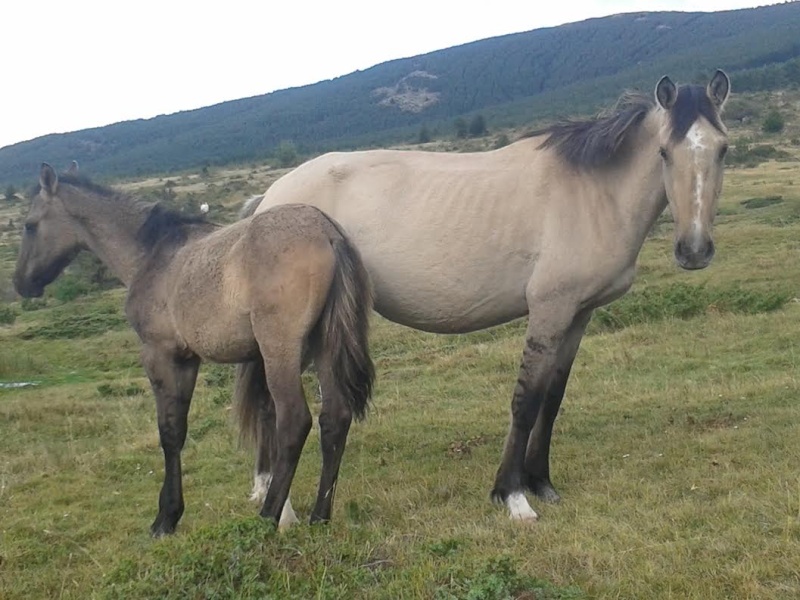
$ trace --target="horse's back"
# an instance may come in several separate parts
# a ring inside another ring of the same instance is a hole
[[[500,323],[526,314],[525,283],[533,269],[539,235],[537,218],[532,218],[519,191],[526,176],[522,157],[512,151],[465,154],[381,150],[346,153],[331,153],[307,162],[274,183],[267,191],[257,213],[284,203],[301,202],[317,206],[338,221],[360,250],[375,287],[376,309],[388,318],[416,328],[442,332],[468,331]]]
[[[236,362],[244,356],[257,353],[252,328],[257,319],[266,324],[276,314],[278,322],[292,325],[301,337],[319,315],[332,280],[335,258],[330,242],[341,237],[337,229],[318,209],[308,206],[285,205],[238,222],[186,244],[177,254],[170,272],[163,274],[168,312],[185,345],[206,359],[218,362]]]

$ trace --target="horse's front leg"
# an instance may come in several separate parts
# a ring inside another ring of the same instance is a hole
[[[524,467],[526,450],[531,431],[544,402],[558,365],[558,351],[577,311],[569,309],[574,305],[562,298],[546,301],[538,300],[529,290],[528,301],[531,308],[522,360],[511,406],[511,422],[500,465],[498,469],[492,494],[493,499],[506,505],[512,519],[527,520],[536,520],[538,515],[530,506],[524,494],[526,480]]]
[[[188,413],[200,363],[200,358],[180,359],[172,353],[155,347],[145,346],[142,353],[142,361],[155,395],[160,442],[164,454],[165,468],[164,479],[159,498],[159,512],[151,527],[151,534],[155,537],[173,533],[184,510],[184,503],[182,491],[181,452],[186,439]]]
[[[544,400],[541,406],[528,442],[525,461],[525,485],[543,501],[554,503],[560,501],[560,496],[550,481],[549,455],[553,426],[561,405],[572,366],[584,333],[592,314],[592,310],[586,310],[577,315],[567,332],[558,350],[555,371]]]

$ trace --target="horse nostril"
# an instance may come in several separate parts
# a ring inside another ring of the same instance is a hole
[[[712,259],[715,253],[715,247],[713,241],[709,241],[706,246],[704,254],[704,258],[708,261]]]

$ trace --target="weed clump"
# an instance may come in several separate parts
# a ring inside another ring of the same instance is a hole
[[[779,195],[775,196],[757,197],[746,199],[740,203],[745,209],[756,209],[783,203],[783,197]]]
[[[708,312],[750,314],[756,314],[770,312],[780,309],[791,299],[792,295],[788,290],[750,290],[737,286],[722,288],[711,288],[704,285],[692,285],[681,283],[666,287],[652,287],[632,291],[614,303],[596,310],[590,328],[595,331],[612,331],[635,325],[672,319],[688,319]]]
[[[16,311],[12,307],[8,306],[0,306],[0,325],[10,325],[14,323],[16,319],[17,315]]]
[[[32,327],[20,333],[19,337],[26,340],[38,338],[49,339],[76,339],[92,337],[112,330],[121,329],[127,326],[127,321],[118,309],[107,306],[95,306],[92,311],[86,314],[77,314],[73,311],[69,312],[64,311],[54,316],[52,320],[42,325]]]

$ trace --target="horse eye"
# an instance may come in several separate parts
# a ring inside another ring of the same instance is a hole
[[[661,147],[660,149],[659,147],[659,153],[662,159],[667,160],[668,156],[667,152],[665,148]]]
[[[37,224],[33,222],[26,222],[24,226],[24,228],[25,232],[29,234],[34,234],[35,233],[37,228]]]
[[[729,146],[725,145],[720,148],[719,155],[719,159],[722,160],[726,155],[728,151],[728,147]]]

